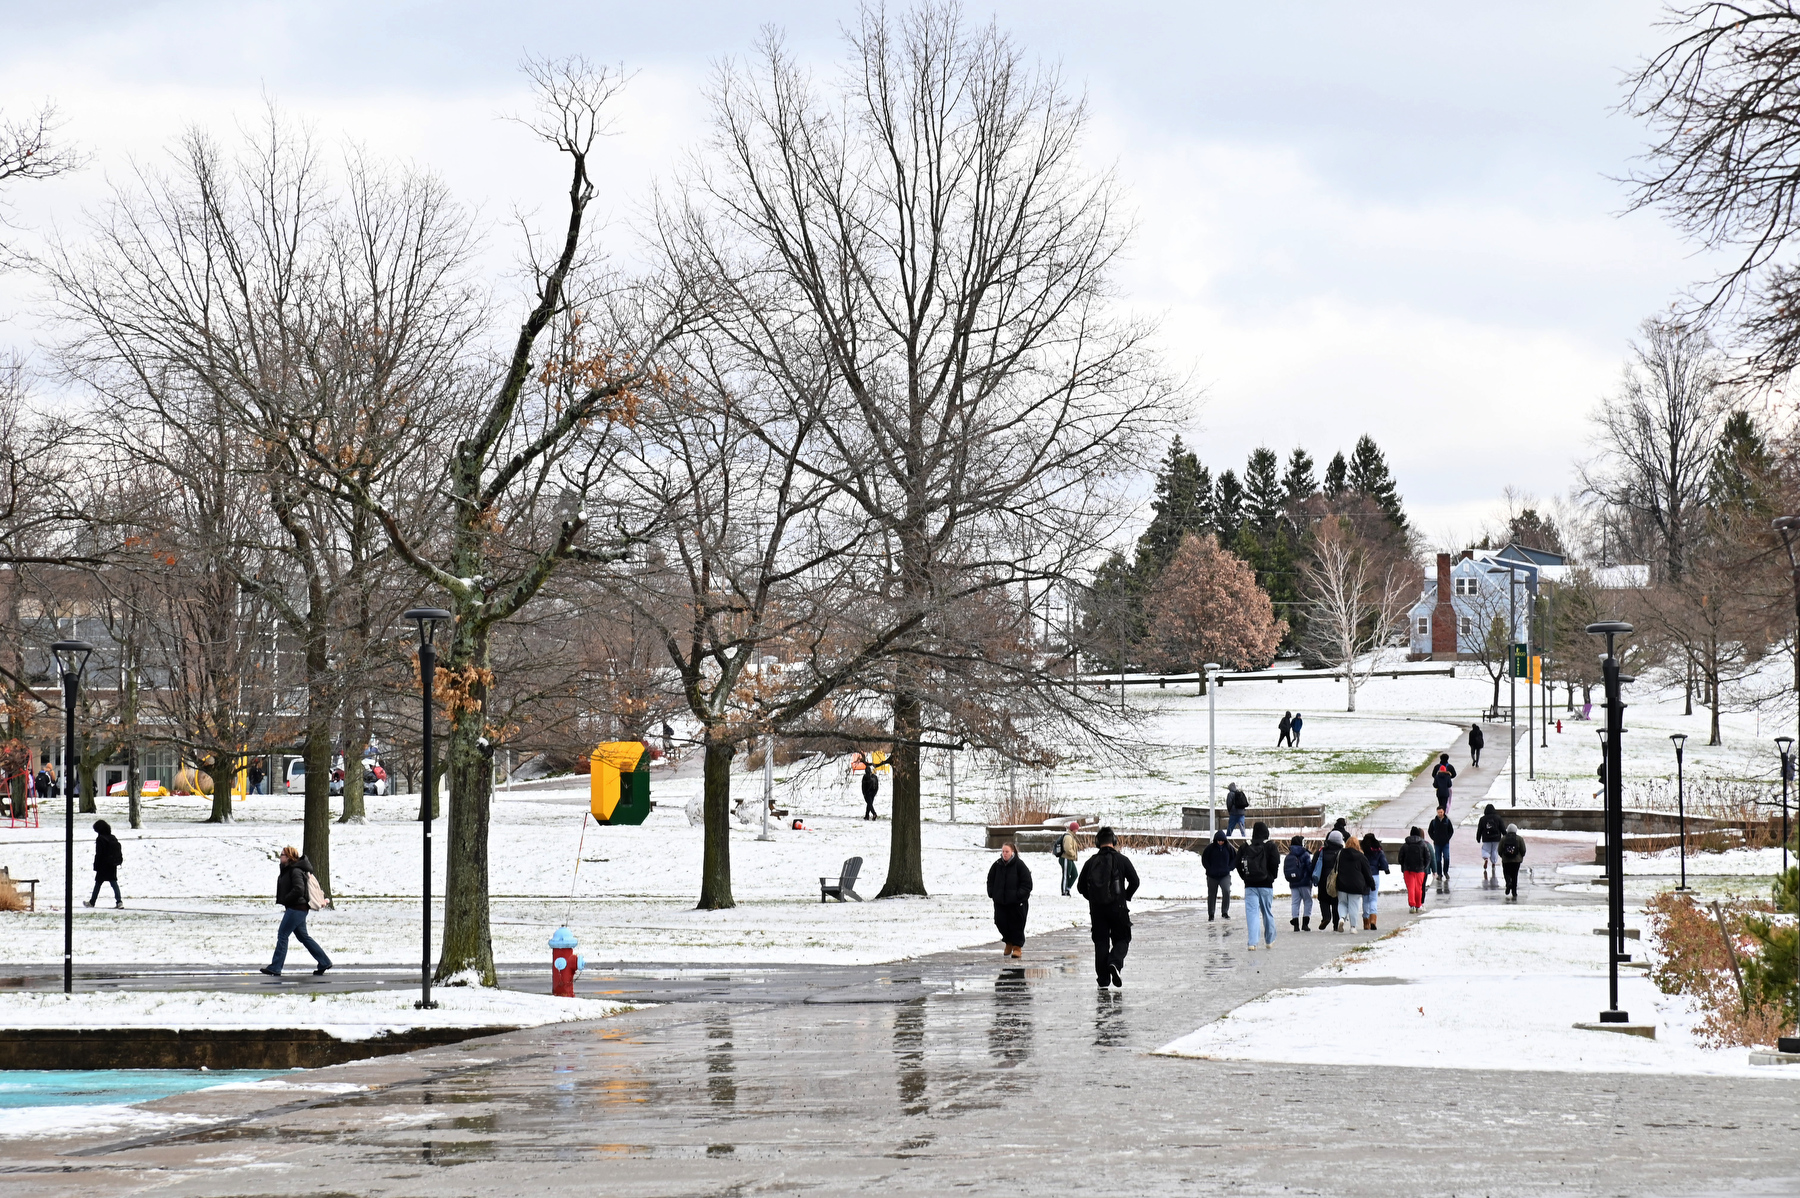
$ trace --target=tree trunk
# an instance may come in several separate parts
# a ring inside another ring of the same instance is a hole
[[[347,720],[350,741],[346,755],[346,773],[340,823],[360,824],[366,822],[363,761],[366,756],[370,737],[367,701],[360,701],[353,705],[362,709],[354,713],[354,718]]]
[[[479,743],[483,735],[487,689],[482,672],[488,668],[490,640],[488,627],[465,623],[466,617],[458,617],[447,667],[467,689],[450,691],[457,698],[446,749],[450,796],[443,939],[435,978],[441,983],[466,972],[475,971],[482,986],[496,985],[490,925],[488,854],[492,790],[492,764]]]
[[[97,814],[96,789],[99,760],[84,752],[78,759],[79,790],[78,795],[78,814]]]
[[[891,810],[890,854],[887,876],[878,898],[906,895],[927,896],[923,880],[920,787],[920,748],[918,743],[922,729],[922,709],[919,697],[905,690],[898,690],[893,701],[894,743],[891,764],[890,802]]]
[[[142,828],[142,774],[137,745],[134,740],[126,748],[126,778],[129,826],[134,829]]]
[[[737,749],[734,744],[714,742],[708,729],[704,751],[703,811],[704,839],[701,891],[697,908],[705,911],[735,907],[731,883],[730,844],[729,840],[731,785],[730,768]]]
[[[1693,697],[1694,683],[1692,663],[1688,662],[1684,674],[1684,715],[1691,716],[1693,712]]]
[[[329,874],[331,817],[329,788],[332,751],[330,720],[311,715],[308,720],[303,750],[306,769],[303,810],[303,851],[328,898],[333,893]]]
[[[211,778],[211,812],[206,822],[213,823],[228,823],[233,821],[233,816],[230,779],[234,762],[231,757],[224,755],[213,755],[196,760],[197,769]]]

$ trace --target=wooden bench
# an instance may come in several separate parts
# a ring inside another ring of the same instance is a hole
[[[863,861],[862,857],[853,857],[845,861],[838,877],[820,877],[821,904],[829,897],[841,902],[845,901],[846,896],[859,902],[863,901],[855,891],[854,886]]]
[[[29,910],[35,912],[35,888],[40,880],[36,879],[12,878],[8,867],[0,867],[0,877],[3,877],[15,887],[30,886],[27,896],[29,901]]]

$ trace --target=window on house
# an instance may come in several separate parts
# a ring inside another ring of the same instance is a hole
[[[1416,619],[1417,630],[1417,634],[1421,636],[1428,636],[1430,631],[1429,626],[1429,618],[1425,617],[1421,617]]]
[[[1470,617],[1464,616],[1460,618],[1460,631],[1462,635],[1467,636],[1472,634],[1473,628],[1473,623]]]
[[[1477,594],[1478,588],[1478,579],[1471,577],[1459,577],[1453,580],[1453,593],[1458,596],[1473,596]]]

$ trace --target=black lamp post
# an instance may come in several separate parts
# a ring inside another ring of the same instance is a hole
[[[78,759],[75,746],[75,712],[81,680],[93,647],[85,641],[65,640],[53,643],[50,648],[59,668],[65,717],[64,739],[63,790],[65,801],[65,874],[63,988],[65,993],[72,993],[73,821]]]
[[[1789,810],[1789,786],[1794,774],[1794,762],[1791,750],[1795,738],[1783,736],[1775,738],[1781,758],[1782,804],[1782,871],[1784,875],[1788,868]]]
[[[1676,890],[1685,892],[1688,888],[1685,879],[1685,849],[1686,843],[1685,820],[1683,763],[1686,734],[1675,733],[1670,735],[1677,759],[1678,781],[1678,813],[1680,844],[1680,882]]]
[[[421,998],[414,1006],[419,1009],[434,1009],[438,1005],[431,999],[431,923],[433,799],[435,792],[433,701],[436,663],[433,641],[438,624],[453,618],[449,611],[436,608],[413,608],[404,613],[404,618],[417,622],[420,639],[419,658],[422,698],[423,782],[421,788],[420,818],[423,831],[422,858],[422,925]]]
[[[1628,1013],[1618,1008],[1618,965],[1631,959],[1624,951],[1624,910],[1622,840],[1622,761],[1623,705],[1620,688],[1627,679],[1621,674],[1615,647],[1615,637],[1632,633],[1632,624],[1616,621],[1604,621],[1587,625],[1587,633],[1606,637],[1606,653],[1602,659],[1607,718],[1605,731],[1604,788],[1607,875],[1608,879],[1609,1008],[1598,1015],[1601,1023],[1629,1023]]]

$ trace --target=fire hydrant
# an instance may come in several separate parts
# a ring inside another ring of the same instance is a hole
[[[572,932],[566,926],[557,928],[547,943],[552,950],[552,992],[554,996],[575,997],[574,983],[575,977],[582,964],[581,958],[575,952],[578,942]]]

